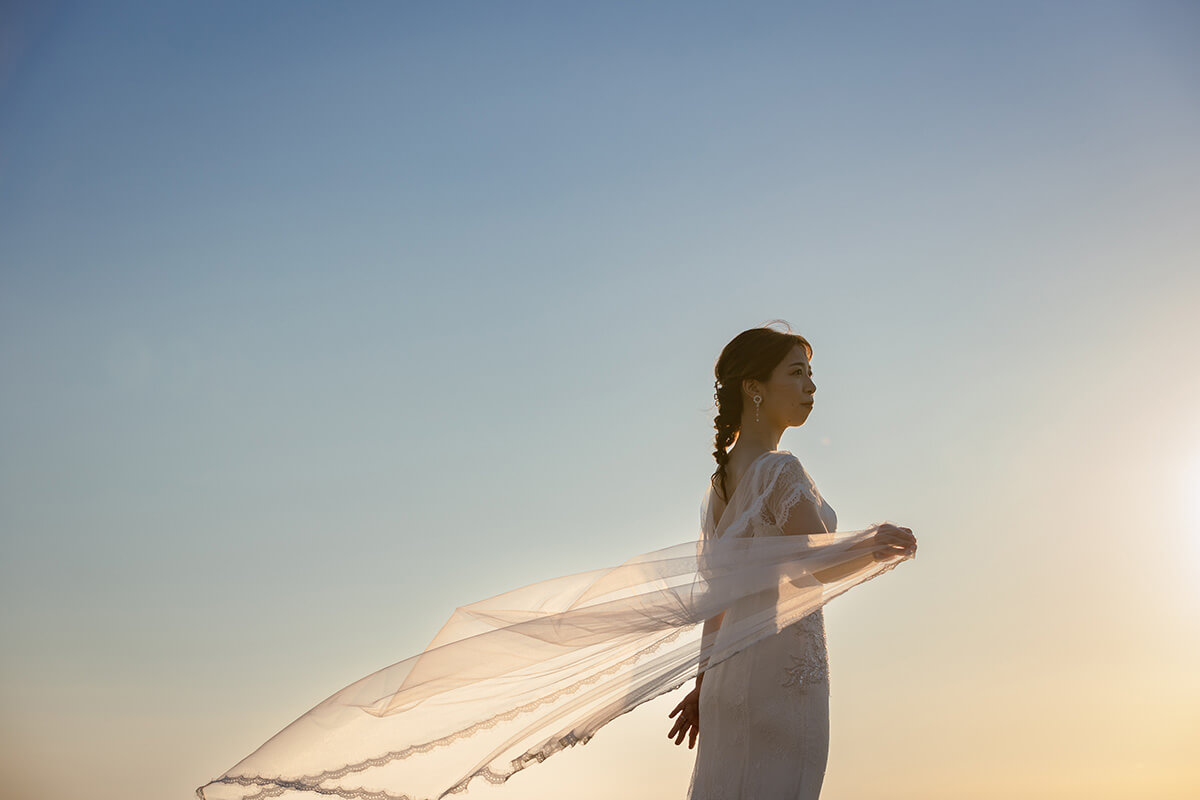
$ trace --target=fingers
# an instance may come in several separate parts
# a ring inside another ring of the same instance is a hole
[[[693,747],[699,728],[698,717],[682,703],[668,716],[673,716],[678,712],[682,712],[667,735],[668,739],[674,739],[676,745],[681,745],[684,739],[690,737],[689,750]]]
[[[885,548],[881,550],[876,550],[873,555],[876,561],[885,561],[898,558],[915,555],[917,549],[915,545],[885,544]]]
[[[698,731],[698,725],[692,725],[687,729],[680,731],[676,739],[675,744],[680,746],[685,738],[690,738],[689,749],[693,748]]]
[[[915,538],[911,528],[899,526],[887,522],[879,524],[877,534],[882,536],[899,535],[905,538]]]
[[[875,551],[874,556],[876,561],[884,561],[900,557],[911,557],[915,555],[917,549],[916,538],[911,529],[885,522],[878,525],[874,540],[877,544],[882,545],[884,549]]]
[[[913,534],[904,532],[888,532],[877,534],[876,540],[883,544],[911,547],[916,545],[916,538]]]

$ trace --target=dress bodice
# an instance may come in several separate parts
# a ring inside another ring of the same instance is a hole
[[[700,691],[700,745],[687,796],[689,800],[739,800],[782,797],[813,800],[820,796],[829,745],[829,662],[822,606],[707,669]],[[820,543],[822,535],[801,536],[783,533],[790,513],[800,502],[814,505],[827,532],[836,531],[837,517],[797,458],[787,451],[768,451],[750,465],[717,521],[713,513],[713,488],[708,491],[702,526],[705,539],[723,542],[726,537],[806,539],[808,548]],[[786,578],[777,585],[742,598],[726,608],[713,651],[724,649],[727,631],[738,631],[746,619],[770,617],[784,591],[792,591]],[[807,572],[789,583],[806,593],[817,585],[817,579]]]
[[[826,531],[836,531],[837,513],[820,493],[812,477],[791,452],[776,450],[762,454],[748,468],[717,521],[715,512],[716,496],[713,487],[709,487],[702,528],[706,538],[780,536],[790,512],[801,502],[815,505]],[[778,665],[777,678],[779,685],[786,688],[822,685],[827,689],[829,681],[828,649],[822,607],[782,629],[779,635],[762,640],[749,651],[755,658],[772,660]],[[756,613],[775,601],[774,597],[748,598],[725,612],[735,618]]]

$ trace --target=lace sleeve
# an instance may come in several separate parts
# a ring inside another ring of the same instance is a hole
[[[792,509],[801,502],[809,503],[819,508],[821,504],[820,496],[811,478],[798,459],[790,455],[783,463],[767,496],[764,506],[764,515],[768,523],[777,527],[783,528]]]

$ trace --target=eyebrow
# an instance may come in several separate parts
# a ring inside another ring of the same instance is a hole
[[[793,362],[790,366],[806,366],[805,362]],[[809,371],[811,372],[812,370],[811,365],[807,365],[809,366]]]

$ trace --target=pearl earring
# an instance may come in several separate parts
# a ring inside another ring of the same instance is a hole
[[[756,422],[759,422],[759,410],[762,400],[761,395],[755,395],[753,399],[756,405],[755,410],[756,414],[755,419]]]

